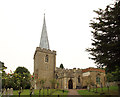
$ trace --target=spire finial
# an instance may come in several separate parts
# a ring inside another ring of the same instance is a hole
[[[45,8],[44,10],[44,17],[45,15]]]

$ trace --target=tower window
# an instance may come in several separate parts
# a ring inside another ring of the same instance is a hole
[[[48,62],[48,55],[46,55],[45,58],[45,62]]]

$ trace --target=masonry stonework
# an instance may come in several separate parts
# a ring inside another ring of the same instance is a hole
[[[60,90],[61,89],[72,89],[85,88],[89,85],[91,86],[95,85],[93,86],[97,85],[97,87],[98,87],[102,86],[100,85],[105,86],[105,70],[100,69],[91,67],[86,69],[79,69],[73,68],[75,69],[65,69],[57,68],[56,66],[55,75],[57,76],[56,78],[57,82],[61,83],[59,85]],[[96,81],[97,77],[99,77],[99,82]]]
[[[56,65],[56,51],[52,51],[50,50],[48,38],[47,33],[45,18],[45,15],[44,17],[43,28],[42,30],[41,39],[39,47],[36,48],[34,56],[34,65],[35,85],[34,84],[35,89],[38,89],[43,88],[41,82],[40,82],[41,80],[44,81],[44,87],[54,88],[53,87],[53,81],[55,85],[55,88],[66,89],[72,89],[85,88],[89,85],[90,86],[97,85],[97,87],[104,86],[105,86],[105,80],[106,82],[105,75],[105,70],[100,69],[96,68],[76,69],[77,68],[69,69],[65,69],[57,68]],[[55,84],[58,83],[58,85]]]
[[[40,88],[40,82],[38,81],[43,80],[44,80],[45,84],[44,86],[47,87],[51,87],[51,85],[50,81],[53,80],[53,79],[55,75],[54,75],[56,64],[56,51],[54,51],[43,49],[39,47],[37,47],[35,52],[34,59],[34,73],[36,77],[37,81],[36,79],[36,84],[37,88],[36,86],[37,89]],[[45,59],[47,54],[48,58],[48,60],[46,63]]]

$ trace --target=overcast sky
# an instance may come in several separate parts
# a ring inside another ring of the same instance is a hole
[[[88,58],[90,56],[88,52],[85,51],[86,48],[91,47],[91,43],[92,43],[91,39],[92,37],[91,30],[92,30],[89,26],[90,20],[94,19],[92,18],[96,16],[98,16],[92,11],[94,10],[98,10],[96,9],[100,8],[104,9],[108,4],[114,3],[114,0],[0,0],[0,61],[4,62],[5,66],[7,66],[7,72],[10,72],[10,70],[15,71],[15,69],[19,66],[23,66],[27,68],[31,73],[32,75],[34,66],[33,62],[33,58],[36,47],[38,47],[40,42],[41,33],[42,29],[44,13],[45,13],[47,30],[50,47],[51,50],[55,50],[57,51],[56,62],[56,66],[59,67],[59,66],[62,62],[65,68],[79,68],[96,67],[93,61]]]

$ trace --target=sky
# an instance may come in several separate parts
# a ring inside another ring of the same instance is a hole
[[[53,50],[57,51],[56,62],[56,66],[59,67],[61,63],[65,66],[64,67],[69,69],[76,68],[80,68],[82,69],[90,67],[96,67],[96,65],[93,60],[89,59],[90,56],[88,52],[85,51],[86,48],[92,47],[91,44],[92,43],[91,39],[93,38],[91,32],[92,28],[89,27],[90,20],[93,20],[93,16],[94,17],[98,16],[92,11],[94,10],[98,10],[98,8],[100,8],[105,9],[108,4],[113,4],[115,0],[0,0],[0,61],[4,62],[4,63],[7,68],[6,72],[10,72],[11,69],[13,73],[17,67],[20,66],[25,67],[29,70],[31,74],[33,74],[34,66],[34,62],[33,57],[35,52],[35,48],[39,46],[42,29],[44,14],[45,13],[46,22],[48,38],[51,51],[52,50]]]

